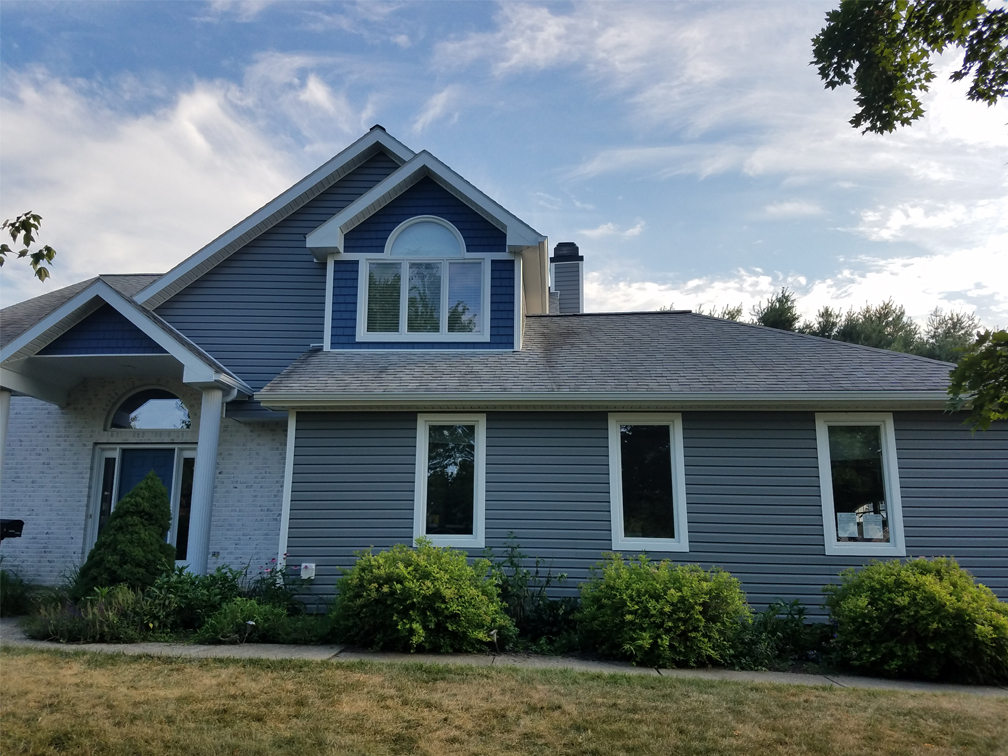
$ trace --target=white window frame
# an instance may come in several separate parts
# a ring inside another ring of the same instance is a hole
[[[121,467],[121,457],[123,449],[171,449],[175,450],[172,485],[169,495],[171,510],[171,525],[165,541],[174,545],[176,541],[181,492],[182,474],[182,460],[186,458],[196,458],[197,447],[193,444],[176,444],[140,443],[138,444],[98,444],[95,448],[92,466],[92,475],[82,562],[86,559],[96,542],[105,459],[115,458],[115,475],[110,512],[114,510],[119,498],[119,490]],[[189,560],[181,561],[177,560],[176,565],[187,565]]]
[[[462,548],[483,548],[485,544],[486,414],[454,414],[417,414],[417,433],[413,535],[414,543],[419,536],[427,538],[435,545]],[[426,535],[428,446],[430,425],[463,425],[475,425],[474,515],[472,535]]]
[[[488,342],[490,338],[489,298],[491,266],[483,258],[377,258],[371,257],[360,260],[358,299],[357,340],[376,342]],[[448,289],[449,283],[448,264],[453,262],[481,265],[481,294],[480,333],[452,333],[447,331]],[[407,332],[407,318],[409,289],[408,264],[436,263],[441,265],[441,298],[440,331],[436,333]],[[399,332],[367,332],[368,292],[368,271],[371,263],[398,263],[401,267],[401,283],[399,309]]]
[[[676,552],[689,552],[688,525],[681,413],[612,413],[608,416],[612,549],[617,550],[634,550]],[[621,425],[666,425],[670,428],[673,510],[676,538],[633,538],[624,536],[620,429]]]
[[[832,556],[860,556],[901,557],[906,555],[899,480],[899,473],[892,413],[817,413],[815,417],[820,486],[825,546],[825,554]],[[837,538],[831,469],[828,427],[844,425],[851,426],[875,425],[880,428],[883,471],[890,539],[889,543],[857,542],[839,542]]]

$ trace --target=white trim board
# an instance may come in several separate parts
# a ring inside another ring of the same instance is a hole
[[[504,208],[425,150],[419,153],[362,196],[306,236],[306,245],[319,260],[331,253],[344,251],[344,236],[351,230],[425,177],[429,177],[490,222],[506,233],[508,248],[521,248],[537,246],[546,238]]]
[[[287,550],[291,502],[296,432],[296,411],[289,411],[288,416],[285,465],[282,500],[277,561],[278,564],[285,564]]]
[[[899,481],[899,473],[892,413],[817,413],[815,419],[821,502],[823,519],[825,554],[832,556],[858,556],[901,557],[906,555]],[[838,542],[834,506],[828,428],[836,425],[859,426],[875,426],[880,427],[883,474],[890,539],[888,543],[862,542]]]
[[[401,165],[415,156],[414,152],[387,133],[381,126],[377,126],[317,169],[155,281],[136,295],[136,301],[153,309],[211,269],[249,241],[267,230],[299,208],[378,152],[383,151]]]
[[[608,416],[609,465],[611,529],[612,547],[614,551],[689,552],[687,508],[684,463],[684,449],[681,414],[676,413],[615,413]],[[669,430],[672,479],[671,483],[673,514],[674,538],[626,537],[624,531],[622,475],[621,425],[650,425],[667,426]]]
[[[485,548],[486,436],[486,414],[417,414],[417,430],[413,535],[414,542],[421,537],[428,538],[434,545],[462,548]],[[473,535],[426,535],[427,482],[429,425],[452,425],[456,424],[475,425],[475,449]]]

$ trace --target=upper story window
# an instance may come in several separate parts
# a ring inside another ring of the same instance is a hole
[[[489,264],[481,259],[466,259],[465,242],[456,228],[444,220],[431,216],[420,216],[404,222],[389,237],[383,259],[362,261],[359,336],[362,340],[467,340],[484,341],[489,339],[486,302],[489,285]]]
[[[888,413],[818,413],[816,417],[817,440],[826,555],[905,556],[898,472],[892,415]]]
[[[139,430],[162,429],[188,429],[192,427],[188,409],[179,397],[165,389],[145,389],[132,394],[122,401],[113,414],[109,425],[110,429],[128,429]]]

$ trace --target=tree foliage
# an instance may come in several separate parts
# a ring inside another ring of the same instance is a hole
[[[171,512],[167,489],[152,470],[140,483],[117,503],[80,572],[70,595],[77,601],[92,593],[95,588],[106,588],[122,584],[141,591],[154,584],[157,578],[172,568],[176,549],[164,540],[171,523]]]
[[[849,122],[864,132],[887,133],[918,119],[925,113],[918,94],[927,92],[935,76],[930,59],[932,55],[954,47],[964,52],[962,66],[949,77],[955,82],[972,77],[967,97],[971,100],[993,105],[1008,92],[1008,9],[989,9],[981,0],[841,0],[840,7],[827,13],[826,25],[813,40],[813,62],[828,89],[852,85],[856,93],[855,102],[859,109]]]
[[[948,391],[953,409],[960,409],[968,402],[971,407],[971,414],[968,420],[974,427],[986,430],[994,420],[1008,420],[1008,331],[1002,330],[994,332],[984,330],[969,348],[967,353],[952,372]]]
[[[795,331],[801,317],[797,309],[795,294],[784,287],[779,292],[770,296],[765,304],[761,301],[751,309],[754,324],[760,325],[781,330]]]
[[[36,242],[42,219],[40,215],[28,211],[12,219],[5,219],[0,229],[8,233],[15,247],[21,246],[21,250],[16,250],[5,243],[0,244],[0,267],[2,267],[8,255],[16,254],[19,259],[29,257],[31,266],[41,282],[50,277],[50,272],[44,263],[52,263],[57,251],[47,244],[33,251],[29,248]]]

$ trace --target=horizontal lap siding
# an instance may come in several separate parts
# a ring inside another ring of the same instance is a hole
[[[156,312],[258,391],[313,345],[323,343],[326,291],[326,265],[316,261],[305,245],[305,236],[397,169],[397,164],[382,153],[371,159],[249,243],[160,306]]]
[[[740,579],[751,603],[758,608],[779,597],[801,599],[811,616],[821,615],[822,585],[834,581],[841,568],[866,564],[871,558],[825,556],[813,413],[710,413],[683,413],[683,430],[690,553],[652,552],[651,557],[724,568]],[[499,553],[511,531],[526,554],[543,558],[543,567],[570,575],[561,592],[572,593],[611,544],[606,413],[491,413],[487,414],[486,544]],[[409,542],[412,534],[416,414],[299,415],[291,511],[290,550],[294,561],[315,561],[319,566],[319,591],[331,592],[337,565],[350,565],[354,550]],[[913,556],[951,554],[1004,599],[1008,594],[1005,572],[1008,561],[1008,503],[1005,499],[1006,438],[1004,427],[973,436],[954,419],[935,413],[895,416],[908,553]],[[968,486],[957,485],[964,480],[956,455],[974,460],[983,452]]]
[[[104,304],[100,308],[57,338],[38,353],[42,355],[85,355],[108,354],[166,354],[165,350],[118,311],[110,305]]]
[[[989,587],[1004,600],[1008,599],[1008,423],[995,423],[989,430],[973,433],[963,422],[963,416],[940,413],[895,413],[894,420],[908,555],[916,556],[952,555],[981,582]]]

